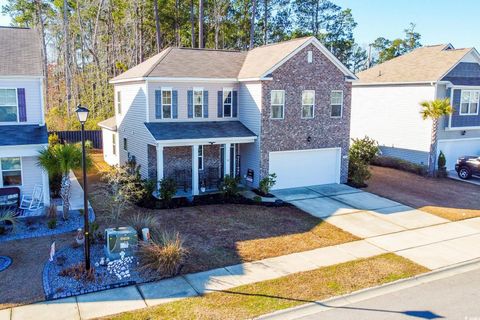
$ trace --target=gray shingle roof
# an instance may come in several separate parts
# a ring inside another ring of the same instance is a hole
[[[35,30],[23,28],[5,27],[0,27],[0,75],[5,76],[43,76],[41,44],[40,37]]]
[[[98,127],[99,126],[102,128],[109,129],[107,130],[115,131],[117,130],[116,117],[114,116],[110,118],[109,118],[98,123]]]
[[[0,125],[0,146],[28,145],[44,144],[48,144],[48,132],[46,126],[32,125]]]
[[[201,139],[214,138],[229,138],[252,137],[256,137],[256,135],[247,128],[239,121],[210,121],[206,122],[175,122],[153,123],[145,123],[145,125],[150,132],[157,141],[163,140]]]

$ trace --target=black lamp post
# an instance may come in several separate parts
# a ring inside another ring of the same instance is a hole
[[[85,265],[86,271],[90,270],[90,255],[89,232],[89,215],[87,195],[87,184],[86,161],[85,138],[84,125],[87,120],[89,111],[86,107],[79,105],[76,110],[77,117],[81,125],[81,131],[82,153],[82,164],[83,178],[84,200],[84,245]]]

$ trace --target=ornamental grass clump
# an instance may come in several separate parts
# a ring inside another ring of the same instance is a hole
[[[183,245],[183,241],[178,232],[171,233],[163,231],[157,236],[153,236],[150,242],[140,244],[138,252],[138,257],[141,264],[141,269],[147,272],[153,272],[162,278],[175,276],[179,273],[188,255],[188,250]]]

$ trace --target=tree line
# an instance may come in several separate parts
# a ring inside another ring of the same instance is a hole
[[[341,7],[329,0],[20,0],[9,0],[1,10],[12,18],[12,25],[35,28],[41,34],[48,104],[47,121],[51,129],[60,130],[75,129],[79,126],[72,113],[77,104],[90,106],[92,115],[86,127],[90,129],[97,129],[96,122],[113,115],[113,91],[107,80],[138,64],[169,46],[200,48],[247,50],[257,46],[304,36],[316,36],[334,55],[354,72],[360,71],[376,63],[385,61],[420,46],[420,37],[413,24],[405,31],[405,38],[390,40],[378,37],[367,49],[355,42],[353,32],[357,24],[350,9]]]

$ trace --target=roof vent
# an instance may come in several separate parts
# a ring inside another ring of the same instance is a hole
[[[312,63],[313,59],[313,55],[312,51],[308,51],[307,54],[307,61],[308,63]]]

